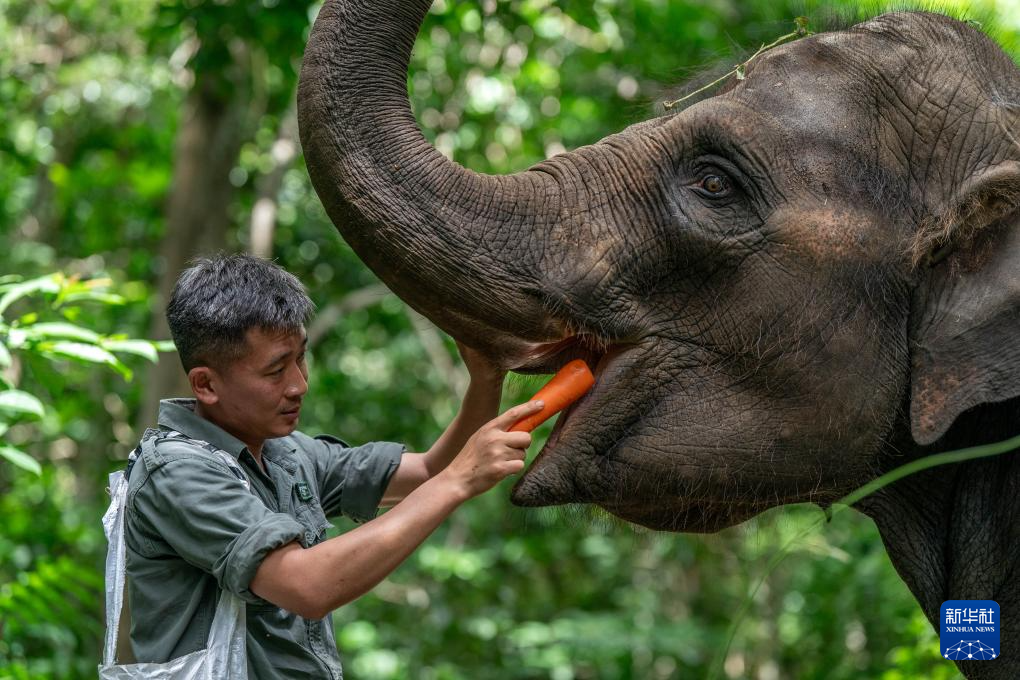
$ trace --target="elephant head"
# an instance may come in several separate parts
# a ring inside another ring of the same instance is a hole
[[[449,333],[520,372],[549,372],[580,356],[595,366],[598,383],[591,393],[561,417],[543,451],[512,492],[521,506],[591,502],[630,522],[671,531],[716,531],[780,504],[808,501],[827,504],[910,457],[1017,432],[1020,367],[1020,70],[1001,49],[973,26],[931,13],[889,13],[846,30],[810,36],[765,52],[713,96],[506,177],[479,175],[448,161],[423,138],[409,107],[405,79],[411,48],[430,1],[327,1],[314,25],[304,60],[298,96],[301,137],[311,179],[331,218],[362,259],[402,298]],[[874,512],[902,516],[889,494]],[[917,593],[924,579],[904,575]]]

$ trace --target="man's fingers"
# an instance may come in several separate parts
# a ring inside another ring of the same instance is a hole
[[[502,442],[509,448],[525,451],[532,443],[532,437],[530,433],[526,432],[506,432],[501,438]]]
[[[518,405],[509,409],[492,421],[501,429],[506,430],[517,422],[523,418],[539,411],[544,407],[544,402],[540,401],[531,401]]]
[[[515,446],[506,445],[501,447],[497,450],[494,450],[493,453],[496,458],[504,460],[524,460],[526,457],[526,452],[523,448],[519,448]]]
[[[523,471],[525,467],[525,464],[523,460],[511,460],[504,463],[503,468],[507,475],[513,474],[517,474]]]

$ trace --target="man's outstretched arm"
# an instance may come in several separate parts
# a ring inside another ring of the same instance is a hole
[[[258,596],[282,608],[307,618],[316,619],[368,592],[397,567],[463,502],[487,490],[507,476],[523,471],[525,451],[532,441],[529,433],[506,431],[520,419],[542,409],[541,402],[529,402],[510,409],[481,427],[470,437],[459,454],[443,470],[421,484],[393,509],[351,531],[307,549],[292,541],[268,554],[260,565],[249,587]]]
[[[459,343],[458,348],[470,375],[470,382],[463,398],[460,410],[443,433],[426,453],[403,453],[400,464],[388,483],[381,502],[381,507],[390,507],[400,502],[419,486],[445,469],[465,445],[469,438],[483,425],[492,419],[498,412],[505,373],[475,351]]]

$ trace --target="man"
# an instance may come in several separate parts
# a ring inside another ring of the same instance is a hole
[[[505,431],[517,420],[541,409],[540,401],[519,405],[496,418],[504,373],[470,350],[461,350],[472,379],[459,414],[426,454],[405,453],[403,445],[379,442],[352,448],[332,436],[309,437],[295,430],[307,387],[305,326],[313,308],[299,280],[274,264],[251,256],[234,255],[200,260],[178,278],[167,309],[167,319],[195,398],[161,401],[158,432],[146,433],[156,443],[144,449],[129,471],[125,534],[132,651],[139,662],[162,662],[204,648],[221,588],[246,601],[248,671],[251,678],[341,678],[341,670],[329,613],[369,591],[399,565],[459,505],[521,469],[530,434]],[[328,516],[342,514],[364,524],[331,540],[323,540]],[[373,520],[379,506],[393,506],[389,512]],[[235,457],[245,480],[231,470]]]

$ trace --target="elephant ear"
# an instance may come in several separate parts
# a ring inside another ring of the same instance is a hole
[[[919,232],[920,248],[931,255],[923,266],[928,270],[914,299],[911,352],[911,426],[914,439],[925,446],[941,438],[960,414],[978,404],[1000,402],[1020,395],[1020,163],[1009,161],[990,168],[970,179],[948,204],[943,214]]]

